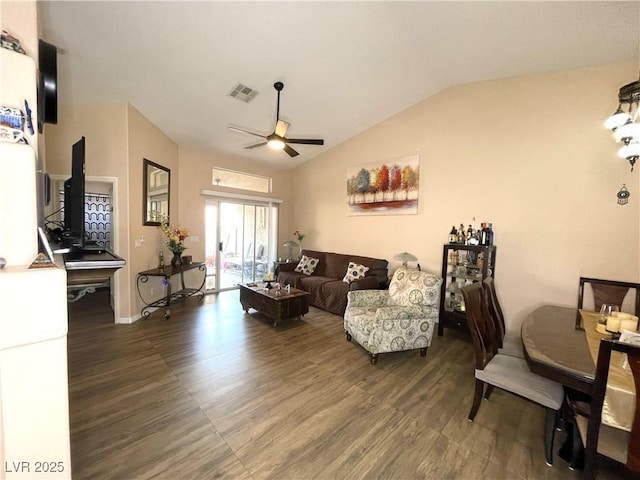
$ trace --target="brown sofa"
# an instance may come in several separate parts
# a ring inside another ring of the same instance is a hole
[[[312,275],[307,275],[293,271],[298,263],[280,264],[277,280],[282,285],[289,284],[293,287],[309,292],[309,304],[343,317],[347,303],[347,293],[351,290],[376,289],[385,288],[387,283],[388,267],[387,260],[359,256],[309,250],[303,250],[301,254],[320,260]],[[349,262],[354,262],[369,267],[364,278],[347,283],[343,281]]]

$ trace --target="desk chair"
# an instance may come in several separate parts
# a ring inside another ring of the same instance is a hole
[[[628,312],[637,315],[640,310],[640,284],[636,283],[607,280],[583,277],[580,277],[579,284],[578,305],[578,309],[583,309],[584,284],[589,283],[592,288],[595,306],[595,311],[599,311],[603,303],[607,303],[620,306],[621,308],[624,299],[630,289],[635,289],[635,301],[634,312]]]
[[[568,403],[575,416],[575,428],[579,431],[574,433],[574,440],[581,437],[585,450],[584,479],[593,479],[596,465],[596,460],[598,453],[623,464],[628,474],[625,478],[640,478],[640,346],[613,341],[607,338],[603,338],[600,343],[593,387],[590,403],[579,402],[568,396]],[[627,354],[627,359],[633,375],[636,391],[635,414],[631,432],[601,424],[602,412],[612,351],[619,351]]]
[[[497,353],[497,344],[493,332],[492,320],[487,309],[486,298],[482,283],[477,282],[461,288],[465,303],[467,320],[473,343],[476,357],[475,376],[475,394],[468,420],[473,421],[481,403],[485,387],[487,388],[483,398],[488,399],[494,387],[541,405],[546,409],[545,433],[544,435],[546,464],[553,465],[553,443],[557,421],[564,398],[563,387],[558,383],[533,373],[524,359]]]

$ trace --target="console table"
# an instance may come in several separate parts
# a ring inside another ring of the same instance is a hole
[[[204,294],[203,288],[205,284],[206,276],[206,264],[203,262],[192,262],[178,267],[174,267],[170,265],[160,268],[152,269],[138,273],[136,283],[138,294],[145,306],[141,309],[141,314],[145,319],[151,314],[151,310],[158,307],[165,306],[165,318],[169,318],[171,313],[169,308],[171,304],[180,299],[189,297],[197,294],[202,298]],[[165,297],[151,302],[150,303],[145,300],[140,290],[140,285],[145,284],[149,281],[149,277],[164,277],[164,285],[167,291]],[[203,275],[202,282],[198,288],[187,288],[185,284],[184,272],[197,268]],[[172,276],[179,275],[181,289],[176,291],[172,291]]]

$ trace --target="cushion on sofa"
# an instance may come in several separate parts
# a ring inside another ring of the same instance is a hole
[[[314,271],[314,275],[327,276],[325,272],[326,264],[326,257],[327,253],[325,252],[316,251],[303,249],[300,255],[305,255],[309,257],[318,259],[318,263]]]
[[[364,277],[369,268],[363,265],[353,262],[349,262],[345,275],[342,281],[346,283],[350,283],[353,281]]]
[[[319,259],[303,255],[299,263],[295,268],[295,272],[304,273],[305,275],[309,275],[313,274],[318,264]]]

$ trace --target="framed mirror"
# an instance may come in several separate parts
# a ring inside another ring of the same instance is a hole
[[[160,225],[162,219],[169,220],[170,192],[170,169],[166,168],[147,159],[143,159],[143,225],[157,226]]]

